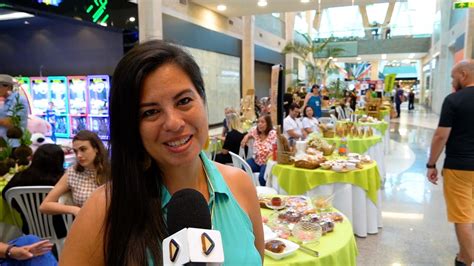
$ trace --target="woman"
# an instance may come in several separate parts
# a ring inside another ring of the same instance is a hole
[[[22,186],[54,186],[64,173],[64,153],[60,146],[53,144],[44,144],[37,149],[33,155],[31,165],[25,170],[19,173],[15,174],[2,191],[2,197],[6,200],[5,193],[11,188]],[[54,216],[53,220],[58,238],[66,237],[66,229],[61,216]],[[21,215],[23,222],[23,226],[22,230],[25,234],[29,234],[29,230],[27,221],[18,205],[14,201],[13,206]]]
[[[224,141],[223,147],[221,153],[216,155],[215,161],[223,164],[232,163],[232,159],[229,151],[239,155],[240,144],[245,135],[241,131],[240,121],[240,117],[235,113],[231,113],[227,115],[227,122],[229,130]]]
[[[321,117],[322,113],[321,108],[321,98],[319,94],[319,85],[315,84],[311,87],[311,92],[306,94],[304,101],[303,107],[304,109],[307,105],[308,106],[312,107],[314,114],[315,117],[317,118]]]
[[[94,132],[83,130],[73,137],[73,149],[76,155],[77,163],[66,170],[66,172],[47,196],[42,203],[40,207],[40,212],[48,214],[64,214],[62,213],[72,214],[76,216],[84,203],[89,197],[105,180],[109,174],[109,165],[107,152],[102,142]],[[74,205],[65,205],[58,202],[60,196],[71,191]]]
[[[308,135],[314,132],[314,133],[319,132],[319,121],[313,115],[313,109],[309,106],[304,107],[302,123],[303,125],[303,129],[306,131],[307,135]]]
[[[221,232],[226,263],[237,265],[258,265],[262,263],[264,245],[261,218],[255,187],[243,171],[233,167],[211,162],[202,151],[208,140],[208,124],[204,86],[200,70],[194,59],[180,48],[162,41],[150,41],[136,46],[121,59],[114,72],[110,100],[111,183],[95,192],[83,208],[70,232],[60,259],[62,265],[162,265],[162,240],[168,236],[165,222],[168,202],[172,194],[184,188],[191,188],[200,192],[209,203],[213,228]]]
[[[276,141],[276,132],[273,128],[271,118],[269,115],[265,115],[258,118],[257,122],[257,126],[251,129],[242,141],[241,146],[244,147],[246,146],[250,138],[254,138],[253,151],[253,158],[246,160],[252,169],[253,172],[259,172],[259,181],[260,185],[265,186],[266,182],[264,175],[266,167],[266,162],[272,151],[273,145]]]
[[[57,265],[57,260],[51,252],[53,245],[49,240],[42,240],[38,237],[34,235],[25,235],[12,240],[8,243],[4,243],[0,242],[0,265],[9,266],[17,266],[22,265],[26,266],[33,265],[44,265],[53,266]]]

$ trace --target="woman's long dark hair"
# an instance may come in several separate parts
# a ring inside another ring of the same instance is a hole
[[[107,188],[108,207],[105,224],[104,247],[104,254],[107,265],[147,265],[148,255],[152,258],[156,265],[162,264],[162,255],[161,242],[167,236],[167,232],[161,207],[161,198],[162,174],[156,163],[147,153],[143,145],[139,131],[139,103],[142,84],[149,74],[165,64],[174,64],[181,68],[189,77],[203,100],[205,100],[204,84],[199,67],[190,55],[177,46],[161,41],[149,41],[135,47],[126,54],[117,65],[113,77],[110,98],[110,107],[109,111],[110,119],[111,183]]]
[[[96,149],[97,153],[93,163],[97,173],[96,178],[97,178],[96,183],[100,185],[104,184],[110,173],[110,166],[108,158],[108,154],[103,143],[98,136],[94,132],[86,130],[80,130],[73,138],[73,142],[78,140],[81,141],[89,141],[92,147]],[[77,162],[75,166],[75,171],[82,172],[86,169],[78,163]]]
[[[27,169],[19,174],[26,176],[30,176],[30,180],[38,179],[36,180],[51,180],[57,182],[64,173],[64,153],[60,146],[53,144],[43,144],[34,152],[31,164]]]

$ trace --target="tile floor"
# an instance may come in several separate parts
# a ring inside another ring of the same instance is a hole
[[[428,182],[425,176],[426,171],[425,167],[434,130],[437,126],[439,117],[419,106],[410,113],[402,107],[401,118],[392,120],[390,127],[391,144],[392,150],[386,158],[387,176],[383,192],[383,201],[382,214],[384,227],[375,235],[370,235],[365,238],[357,238],[359,253],[357,261],[359,265],[388,265],[392,266],[405,265],[453,265],[455,255],[457,251],[457,242],[454,232],[454,226],[447,222],[445,206],[443,195],[442,184],[435,186]],[[439,158],[438,165],[442,166],[443,158]]]

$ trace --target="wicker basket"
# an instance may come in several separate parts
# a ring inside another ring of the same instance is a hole
[[[323,137],[326,138],[334,138],[335,134],[335,131],[333,130],[327,130],[323,131]]]
[[[301,160],[297,160],[299,161],[295,161],[295,167],[300,168],[311,169],[315,169],[319,167],[320,166],[320,162],[316,161],[311,161]]]
[[[336,147],[336,145],[334,144],[330,145],[332,146],[328,146],[322,147],[324,157],[325,156],[327,156],[332,155],[332,154],[334,151]]]
[[[294,154],[293,152],[279,151],[278,150],[277,157],[277,163],[280,164],[292,164],[293,162],[292,156],[294,156]]]

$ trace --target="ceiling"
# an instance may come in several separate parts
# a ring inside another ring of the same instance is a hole
[[[258,0],[191,0],[195,3],[228,17],[234,17],[246,15],[275,13],[290,12],[313,10],[318,9],[319,1],[321,2],[321,9],[332,7],[349,6],[354,3],[354,5],[382,3],[390,2],[390,0],[310,0],[309,3],[301,3],[300,0],[266,0],[268,4],[266,7],[259,7],[257,4]],[[220,11],[216,9],[219,4],[224,4],[228,8],[224,11]],[[407,0],[396,0],[399,2],[404,2]]]

